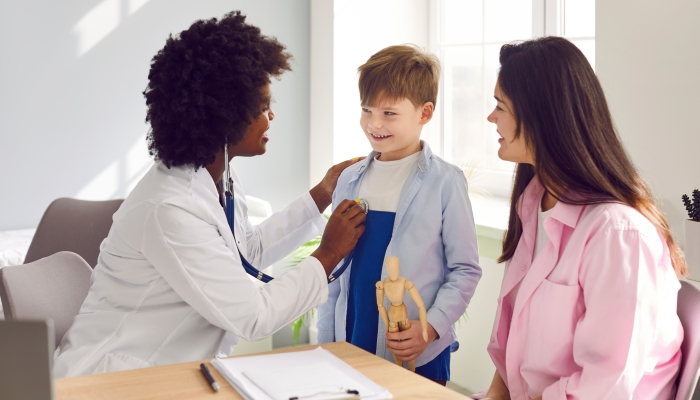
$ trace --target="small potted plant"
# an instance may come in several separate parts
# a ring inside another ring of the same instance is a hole
[[[317,249],[320,244],[322,235],[318,235],[318,236],[298,248],[288,256],[287,255],[286,259],[290,267],[294,267],[307,258]],[[299,340],[301,329],[306,325],[310,325],[309,328],[315,327],[317,318],[316,313],[316,308],[309,311],[291,323],[290,326],[292,330],[293,340],[293,346],[296,346]],[[310,332],[309,336],[310,344],[316,344],[316,336]],[[323,214],[327,221],[330,215]]]
[[[685,221],[685,236],[686,240],[685,247],[685,253],[689,271],[691,275],[690,278],[694,280],[700,280],[700,190],[696,189],[692,191],[692,201],[685,193],[682,197],[684,205],[688,213],[689,219]]]

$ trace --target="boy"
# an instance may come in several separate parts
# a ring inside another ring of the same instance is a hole
[[[414,46],[389,46],[375,54],[359,69],[359,87],[362,110],[360,124],[374,151],[366,159],[351,166],[342,173],[333,196],[334,207],[344,199],[364,199],[369,205],[365,232],[358,242],[351,266],[340,278],[330,284],[328,301],[319,309],[318,333],[319,343],[345,340],[390,361],[415,361],[417,373],[443,384],[449,379],[450,345],[457,340],[453,325],[465,311],[481,275],[474,222],[464,175],[460,169],[433,155],[427,143],[420,140],[421,129],[432,118],[437,98],[440,66],[436,58]],[[384,262],[391,254],[399,257],[402,276],[413,282],[420,294],[427,310],[427,343],[423,338],[416,305],[409,297],[403,298],[408,310],[411,327],[402,332],[388,333],[378,314],[375,283],[388,277]]]

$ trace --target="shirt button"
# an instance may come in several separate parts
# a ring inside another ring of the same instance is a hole
[[[495,343],[495,339],[494,338],[490,338],[490,342],[493,343]]]
[[[522,272],[523,271],[525,270],[525,266],[523,265],[522,264],[520,268]]]
[[[497,303],[500,304],[501,303],[501,299],[500,296],[497,300]]]

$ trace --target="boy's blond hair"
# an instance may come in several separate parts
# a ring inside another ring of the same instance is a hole
[[[436,106],[440,74],[440,63],[436,56],[421,49],[417,46],[407,44],[386,47],[370,57],[367,62],[358,68],[359,75],[359,91],[362,105],[372,106],[383,100],[395,101],[407,98],[417,107],[431,101]]]

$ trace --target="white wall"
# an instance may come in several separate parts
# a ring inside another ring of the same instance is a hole
[[[602,84],[618,130],[634,162],[652,188],[670,222],[676,239],[684,244],[683,220],[687,218],[680,196],[700,187],[700,165],[698,161],[700,150],[700,126],[698,122],[700,103],[700,2],[685,0],[597,0],[596,5],[596,70]]]
[[[310,86],[310,158],[309,163],[310,185],[314,185],[323,178],[327,170],[333,163],[334,136],[333,132],[334,86],[334,0],[311,0],[311,46],[310,55],[311,59],[310,68],[311,73]]]
[[[95,199],[122,198],[152,162],[148,157],[145,140],[145,103],[141,92],[145,90],[151,57],[164,45],[169,34],[182,31],[197,19],[219,17],[230,10],[241,9],[250,23],[260,26],[263,33],[277,37],[295,55],[294,70],[273,83],[274,109],[277,117],[272,126],[267,155],[233,162],[249,194],[269,200],[274,209],[279,209],[308,188],[310,0],[208,0],[86,0],[66,2],[29,0],[0,2],[0,172],[0,230],[35,227],[50,201],[62,196]]]
[[[354,157],[367,155],[371,149],[359,125],[360,109],[357,68],[376,52],[389,45],[412,43],[427,49],[429,41],[429,0],[312,0],[312,45],[311,114],[311,185],[321,178],[332,164]]]
[[[405,43],[412,43],[427,49],[428,45],[429,2],[425,0],[335,0],[334,71],[334,161],[338,162],[350,158],[368,154],[371,148],[359,125],[360,105],[357,68],[366,62],[371,55],[388,46]]]
[[[459,320],[455,327],[460,345],[459,350],[451,355],[451,381],[473,393],[488,387],[492,380],[495,371],[495,367],[487,351],[497,307],[497,301],[504,273],[504,264],[498,264],[495,260],[481,256],[479,261],[482,271],[482,277],[466,312],[466,316]]]

